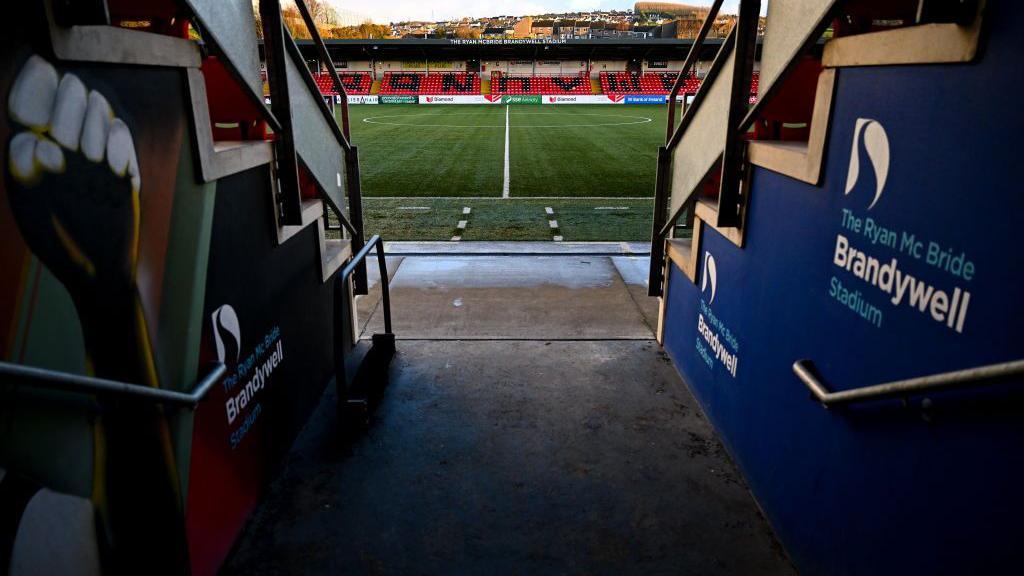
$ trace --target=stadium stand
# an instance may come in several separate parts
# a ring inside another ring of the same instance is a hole
[[[373,82],[369,72],[358,72],[338,74],[345,88],[347,93],[351,95],[364,95],[369,94]],[[329,74],[316,74],[314,77],[321,94],[326,95],[337,95],[333,82]]]
[[[599,75],[602,92],[608,94],[638,94],[665,95],[669,94],[678,75],[678,72],[650,72],[642,74],[630,72],[603,72]],[[690,95],[696,94],[701,85],[701,80],[691,74],[684,82],[681,94]],[[756,100],[759,87],[759,74],[755,72],[752,78],[751,88],[752,102]]]
[[[492,75],[491,94],[530,95],[558,95],[591,94],[591,87],[589,77],[585,74],[565,76],[532,76],[506,75],[495,71]]]
[[[479,74],[462,72],[426,74],[416,73],[390,73],[385,73],[381,88],[381,94],[388,95],[465,95],[481,93],[481,79]]]

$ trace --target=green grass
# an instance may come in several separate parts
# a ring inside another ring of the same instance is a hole
[[[468,226],[461,236],[464,241],[499,240],[521,240],[550,241],[557,232],[566,241],[644,241],[650,238],[650,219],[653,206],[651,199],[548,199],[522,198],[518,199],[384,198],[366,198],[364,202],[364,220],[367,234],[379,234],[387,240],[449,240],[458,233],[456,228],[459,220],[468,220]],[[555,232],[550,228],[549,219],[556,219],[560,227]],[[471,215],[465,216],[462,212],[464,207],[471,207]],[[547,216],[545,207],[551,207],[555,215]]]
[[[506,106],[361,105],[350,108],[352,139],[359,146],[366,230],[390,240],[451,240],[459,220],[468,219],[468,228],[460,234],[463,240],[551,240],[557,233],[566,241],[642,241],[649,238],[657,149],[664,139],[665,109],[659,106],[570,105],[566,106],[521,105],[509,107],[510,198],[503,199]],[[551,230],[545,208],[552,207],[560,228]],[[462,215],[463,206],[473,209],[469,218]]]
[[[603,105],[539,106],[523,105],[510,107],[510,196],[649,196],[653,195],[657,148],[664,136],[665,108],[657,106],[613,106]],[[505,123],[505,106],[353,105],[350,114],[353,141],[359,146],[364,196],[471,197],[501,197],[503,184]]]

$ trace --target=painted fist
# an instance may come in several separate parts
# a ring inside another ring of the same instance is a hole
[[[14,134],[8,143],[6,180],[11,208],[23,235],[33,251],[74,294],[75,288],[128,287],[133,281],[138,249],[141,177],[132,135],[127,125],[115,116],[108,100],[97,91],[88,89],[78,77],[70,73],[61,75],[49,62],[33,54],[25,63],[12,85],[8,100],[8,112]]]

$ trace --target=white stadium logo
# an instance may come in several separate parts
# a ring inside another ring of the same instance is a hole
[[[874,198],[867,210],[872,209],[880,199],[886,183],[890,165],[890,148],[887,134],[883,126],[877,120],[862,118],[858,118],[856,122],[848,174],[845,191],[845,195],[849,195],[856,186],[860,175],[860,144],[862,140],[876,177],[876,188]]]
[[[239,360],[241,350],[240,329],[240,325],[238,317],[234,309],[229,305],[224,305],[212,313],[212,325],[219,363],[225,363],[227,354],[224,339],[221,333],[225,333],[233,338],[235,347],[235,361]]]
[[[702,293],[707,291],[709,285],[710,283],[711,297],[708,304],[710,304],[714,302],[716,296],[717,286],[717,268],[715,260],[713,256],[710,252],[706,252],[705,257],[704,274],[701,289]]]

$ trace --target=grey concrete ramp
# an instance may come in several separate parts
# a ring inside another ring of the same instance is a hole
[[[652,325],[612,259],[604,256],[477,256],[443,255],[439,256],[405,256],[394,275],[391,291],[394,331],[399,339],[528,339],[551,340],[580,339],[650,339],[653,335]],[[363,336],[383,330],[383,319],[379,307],[361,303],[360,309],[374,309]],[[641,286],[638,293],[647,291]]]
[[[224,571],[229,574],[610,574],[663,574],[768,575],[793,573],[729,459],[694,400],[656,343],[647,341],[533,342],[517,341],[400,341],[390,383],[369,432],[351,445],[339,444],[332,389],[296,443],[285,469],[248,526]]]

